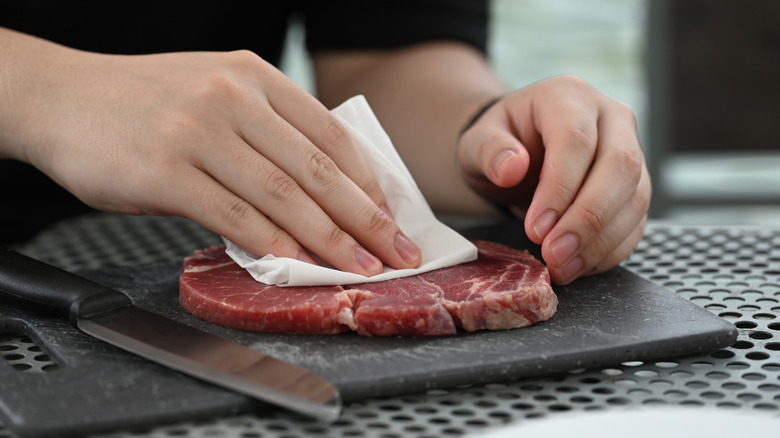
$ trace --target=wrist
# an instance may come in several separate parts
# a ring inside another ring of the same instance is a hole
[[[459,138],[478,121],[484,114],[504,97],[504,95],[500,95],[490,99],[479,107],[468,120],[459,131],[458,136]]]

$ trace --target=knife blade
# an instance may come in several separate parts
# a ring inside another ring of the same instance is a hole
[[[167,367],[248,396],[321,420],[331,422],[337,419],[341,410],[341,399],[338,389],[323,377],[306,368],[277,359],[242,345],[148,311],[134,305],[129,297],[123,293],[4,247],[0,252],[0,299],[68,319],[73,326],[87,334]]]

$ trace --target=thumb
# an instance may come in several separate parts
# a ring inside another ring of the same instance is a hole
[[[477,183],[481,180],[482,184],[488,182],[499,188],[509,188],[517,185],[523,180],[528,172],[530,161],[529,153],[519,140],[511,134],[508,130],[497,127],[482,129],[475,127],[465,132],[461,139],[458,152],[459,163],[466,177],[473,182]]]

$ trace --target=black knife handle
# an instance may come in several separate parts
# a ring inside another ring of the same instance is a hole
[[[7,248],[1,248],[0,253],[0,301],[11,302],[35,310],[48,312],[68,319],[74,326],[78,319],[88,318],[131,305],[130,297],[120,292],[48,264],[29,257]]]

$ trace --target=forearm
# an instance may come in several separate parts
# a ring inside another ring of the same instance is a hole
[[[486,213],[492,211],[482,198],[469,189],[456,167],[455,150],[459,131],[480,106],[492,98],[505,92],[505,87],[492,72],[482,55],[469,47],[455,43],[431,43],[391,52],[328,54],[318,55],[315,59],[318,75],[318,94],[325,105],[331,108],[356,93],[365,95],[431,205],[437,212]]]

